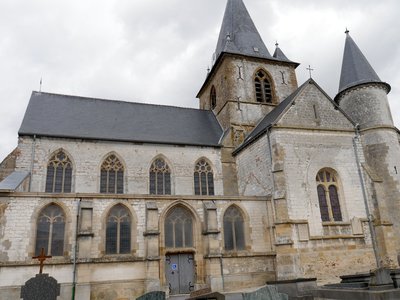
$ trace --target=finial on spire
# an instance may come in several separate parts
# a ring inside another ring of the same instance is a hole
[[[278,41],[276,41],[275,45],[278,49],[279,45]]]
[[[345,34],[349,34],[349,31],[347,27],[346,28]]]
[[[42,88],[42,76],[40,80],[40,85],[39,92],[41,92]]]

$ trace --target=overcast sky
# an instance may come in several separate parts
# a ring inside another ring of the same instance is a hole
[[[0,162],[17,144],[17,134],[32,90],[38,90],[41,76],[43,80],[43,91],[56,93],[189,107],[198,107],[198,101],[195,97],[206,76],[206,68],[210,66],[227,0],[34,0],[0,0]],[[288,58],[302,64],[297,69],[299,85],[309,77],[306,68],[310,63],[315,70],[312,76],[330,96],[334,97],[337,93],[345,36],[344,31],[347,26],[352,36],[382,80],[391,84],[392,88],[389,99],[396,127],[400,125],[400,0],[300,0],[244,0],[247,7],[269,51],[273,53],[276,40]]]

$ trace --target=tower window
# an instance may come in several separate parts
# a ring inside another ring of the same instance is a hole
[[[256,74],[254,81],[255,83],[256,100],[260,103],[272,103],[272,90],[270,82],[267,75],[263,70],[259,70]]]
[[[318,174],[316,178],[317,186],[317,190],[322,222],[335,221],[343,221],[341,210],[338,189],[339,191],[338,180],[337,174],[333,172],[328,170],[321,170]]]
[[[210,94],[210,107],[212,111],[216,106],[217,102],[217,99],[216,90],[214,86],[212,86]]]

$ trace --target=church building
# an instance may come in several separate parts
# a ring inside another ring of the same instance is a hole
[[[44,271],[61,283],[61,299],[134,299],[150,291],[165,291],[167,295],[188,294],[192,291],[209,287],[212,291],[231,292],[264,285],[268,282],[316,277],[318,284],[339,282],[342,275],[364,272],[380,267],[397,268],[400,247],[400,132],[394,125],[387,97],[392,87],[381,80],[347,31],[338,92],[333,100],[312,78],[298,84],[296,73],[299,64],[287,57],[278,45],[271,56],[242,0],[228,0],[215,52],[213,65],[197,94],[199,109],[108,100],[33,91],[18,133],[18,146],[0,165],[0,299],[20,299],[21,286],[38,272],[38,261],[34,259],[42,250],[51,257],[45,261]]]

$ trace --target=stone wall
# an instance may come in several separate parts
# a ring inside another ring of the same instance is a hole
[[[103,161],[109,154],[115,153],[125,167],[124,184],[124,194],[149,194],[149,172],[151,164],[156,157],[163,157],[171,168],[171,184],[172,194],[189,195],[194,195],[194,184],[193,173],[196,162],[201,158],[206,158],[210,163],[213,169],[214,177],[215,195],[223,195],[221,156],[219,148],[203,147],[158,145],[109,142],[76,140],[68,139],[36,138],[35,143],[31,137],[20,137],[18,148],[21,154],[17,160],[17,170],[29,171],[31,166],[32,144],[34,142],[34,163],[31,188],[31,192],[43,192],[45,188],[47,165],[53,153],[59,149],[63,149],[69,156],[73,163],[73,192],[82,193],[98,193],[100,189],[100,168]]]
[[[20,153],[18,149],[19,148],[15,148],[0,164],[0,182],[14,171],[16,166],[16,160]]]

